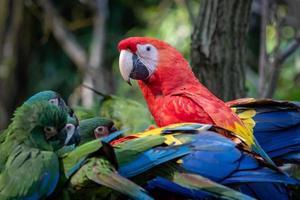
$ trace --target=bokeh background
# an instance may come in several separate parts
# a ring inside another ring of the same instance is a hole
[[[201,28],[205,30],[203,26],[197,26],[203,12],[210,15],[210,5],[229,13],[236,11],[234,0],[230,0],[233,6],[229,10],[223,9],[229,1],[181,0],[145,0],[141,1],[131,0],[38,0],[0,0],[0,128],[5,127],[14,110],[18,106],[28,97],[38,91],[51,89],[58,92],[73,105],[82,105],[90,108],[99,96],[87,89],[82,89],[81,84],[88,85],[105,94],[113,94],[138,101],[145,105],[135,83],[131,88],[121,78],[118,68],[118,57],[117,44],[121,39],[131,36],[150,36],[166,41],[181,51],[187,59],[191,61],[194,40],[192,36],[195,30]],[[243,65],[245,80],[245,93],[241,96],[246,96],[258,98],[267,97],[278,99],[300,100],[300,53],[298,49],[300,38],[300,0],[246,0],[249,5],[249,12],[244,12],[246,21],[245,51],[242,52],[244,60]],[[275,73],[276,84],[269,84],[272,80],[271,73]],[[208,77],[209,81],[217,81],[219,77]],[[267,96],[262,91],[271,90]],[[244,27],[237,27],[237,32]],[[240,38],[232,38],[229,40],[237,40]],[[265,70],[262,76],[261,69]]]

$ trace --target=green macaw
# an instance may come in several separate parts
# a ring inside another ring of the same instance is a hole
[[[36,102],[39,102],[44,101],[49,102],[49,103],[59,107],[59,108],[68,113],[68,123],[72,124],[75,126],[73,132],[69,129],[74,127],[72,127],[72,125],[66,127],[66,129],[62,131],[69,135],[70,140],[66,140],[69,144],[74,143],[79,143],[79,138],[80,138],[78,130],[78,121],[76,116],[74,115],[73,110],[68,107],[65,102],[58,93],[54,91],[49,90],[47,91],[42,91],[35,94],[25,101],[24,104],[26,104],[30,105]],[[5,137],[5,133],[0,132],[0,144],[4,141]],[[73,133],[74,135],[75,133],[76,137],[72,137]]]
[[[117,129],[123,130],[128,129],[130,133],[133,133],[145,130],[150,126],[148,125],[155,124],[152,117],[145,105],[133,100],[124,98],[118,96],[110,95],[105,95],[101,94],[102,98],[97,102],[95,104],[92,108],[88,109],[89,108],[79,107],[79,106],[74,108],[76,114],[80,120],[86,119],[98,116],[113,120]]]
[[[48,90],[49,91],[44,91],[37,93],[29,98],[25,103],[26,104],[31,104],[35,102],[46,101],[50,102],[49,103],[59,107],[59,108],[68,113],[68,117],[67,122],[68,123],[63,131],[67,136],[66,145],[73,144],[77,144],[80,142],[79,127],[77,116],[76,116],[71,108],[67,106],[67,105],[63,99],[62,99],[61,95],[54,91]]]
[[[108,139],[107,142],[109,142],[109,137],[116,134],[115,138],[123,132],[119,132],[111,133],[116,131],[113,121],[102,118],[96,117],[80,121],[80,131],[82,142],[78,147],[62,156],[62,166],[64,167],[65,181],[69,180],[68,188],[64,190],[52,198],[57,199],[61,198],[78,199],[90,199],[94,197],[99,197],[103,198],[112,195],[117,195],[124,194],[134,199],[153,199],[148,196],[146,191],[142,188],[129,180],[119,175],[116,169],[117,168],[116,159],[112,147],[103,140]],[[111,193],[113,190],[121,193]],[[66,190],[68,191],[66,195]]]
[[[0,150],[1,154],[0,161],[0,200],[17,199],[38,199],[47,197],[52,193],[56,186],[60,176],[59,161],[58,157],[55,151],[64,146],[68,135],[61,132],[64,128],[67,122],[68,113],[64,110],[54,105],[50,104],[46,101],[39,101],[41,102],[25,103],[15,111],[14,117],[8,128],[4,131],[5,137],[4,141],[0,145]]]

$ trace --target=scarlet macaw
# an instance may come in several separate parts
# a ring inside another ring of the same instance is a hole
[[[122,40],[117,47],[120,51],[119,65],[122,77],[130,84],[130,78],[136,79],[147,103],[150,111],[153,116],[155,121],[158,126],[165,126],[173,123],[192,122],[207,124],[212,124],[232,132],[228,137],[230,137],[248,151],[254,152],[259,155],[271,166],[276,168],[275,164],[260,146],[253,135],[253,130],[242,121],[235,112],[232,111],[229,106],[215,96],[205,87],[200,83],[193,73],[188,63],[183,57],[175,48],[164,42],[153,38],[137,37],[133,37]]]

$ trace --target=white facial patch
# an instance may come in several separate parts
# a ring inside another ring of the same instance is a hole
[[[138,56],[140,60],[147,68],[149,72],[149,76],[150,75],[155,71],[158,61],[158,50],[154,46],[150,44],[146,44],[142,45],[138,44],[137,47],[136,55]]]

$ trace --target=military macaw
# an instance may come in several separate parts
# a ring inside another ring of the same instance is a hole
[[[86,119],[79,121],[80,132],[81,140],[80,144],[83,144],[94,139],[104,137],[109,135],[117,130],[114,125],[114,122],[105,118],[95,117],[87,119]]]
[[[66,134],[62,134],[61,130],[63,130],[67,122],[68,113],[64,110],[56,106],[51,104],[47,101],[41,101],[39,102],[25,103],[15,111],[14,117],[10,125],[4,132],[5,137],[0,146],[1,157],[0,158],[0,199],[40,199],[49,196],[54,190],[58,182],[60,175],[59,162],[58,157],[55,151],[64,146],[66,141]]]
[[[245,150],[252,152],[258,155],[270,166],[278,169],[275,164],[254,136],[252,127],[244,121],[224,102],[215,96],[205,87],[200,83],[193,73],[188,63],[178,51],[170,45],[162,41],[153,38],[137,37],[132,37],[120,41],[118,48],[120,52],[119,64],[122,77],[129,83],[131,78],[137,80],[152,115],[155,121],[158,126],[163,126],[174,123],[193,122],[215,125],[219,127],[230,131],[229,135],[225,135],[229,137]],[[286,139],[286,144],[290,141]],[[218,131],[222,134],[222,131]]]
[[[49,103],[59,107],[59,108],[68,113],[68,122],[69,122],[75,126],[74,129],[73,133],[72,132],[72,131],[68,129],[73,128],[72,125],[66,126],[66,129],[64,130],[65,134],[69,134],[69,139],[76,140],[76,143],[78,143],[80,138],[78,131],[78,121],[72,110],[67,106],[65,102],[58,93],[54,91],[49,90],[47,91],[38,92],[26,100],[24,103],[30,105],[36,102],[40,102],[44,101],[49,102]],[[0,144],[5,138],[5,134],[0,133]],[[75,143],[75,141],[71,141],[67,140],[67,142],[71,143]],[[71,134],[75,134],[77,136],[75,137],[70,137],[72,136]]]

